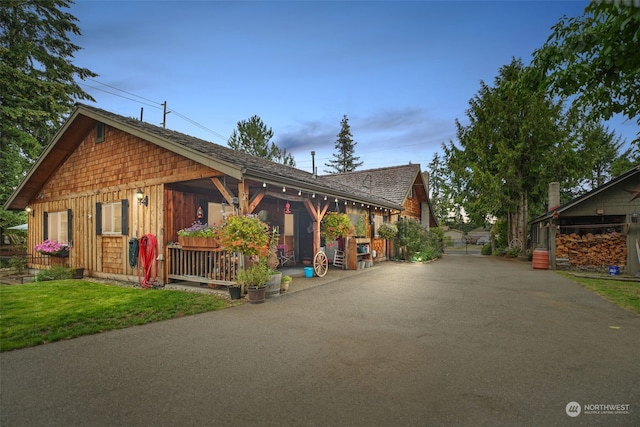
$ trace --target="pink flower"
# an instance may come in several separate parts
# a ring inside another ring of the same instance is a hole
[[[45,254],[56,254],[64,251],[68,251],[69,245],[65,242],[60,242],[53,240],[48,240],[48,239],[37,245],[34,248],[35,251]]]

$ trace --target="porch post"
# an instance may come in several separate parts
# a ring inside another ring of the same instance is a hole
[[[313,228],[313,250],[314,256],[319,251],[320,245],[320,222],[326,213],[330,203],[326,203],[322,208],[319,201],[315,207],[309,200],[305,198],[304,201],[305,206],[314,221]]]

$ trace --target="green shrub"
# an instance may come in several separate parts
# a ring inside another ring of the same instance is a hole
[[[443,242],[444,234],[442,228],[433,228],[427,231],[417,220],[410,219],[408,220],[399,220],[396,224],[398,231],[396,238],[396,242],[399,249],[398,255],[400,259],[409,260],[418,260],[423,261],[437,258],[441,256],[443,251]]]
[[[40,271],[36,276],[35,279],[36,282],[45,281],[58,280],[69,279],[73,278],[74,273],[74,269],[66,267],[58,266],[54,266],[49,269]]]
[[[506,248],[504,254],[504,256],[509,257],[518,257],[520,253],[520,249],[516,247],[517,248]]]
[[[492,254],[492,250],[491,245],[492,244],[488,243],[484,245],[483,246],[481,249],[481,254],[484,255],[490,255]]]

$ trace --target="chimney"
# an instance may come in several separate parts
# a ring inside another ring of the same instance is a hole
[[[315,151],[311,151],[312,161],[312,173],[314,177],[316,176],[315,161]]]
[[[559,182],[551,182],[549,185],[549,196],[548,194],[549,200],[548,211],[552,211],[560,206],[560,191]]]

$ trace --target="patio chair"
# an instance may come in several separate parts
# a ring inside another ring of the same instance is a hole
[[[279,265],[283,266],[287,263],[291,262],[291,263],[295,264],[295,252],[292,250],[288,250],[288,249],[287,245],[279,245],[277,246],[278,254]]]

